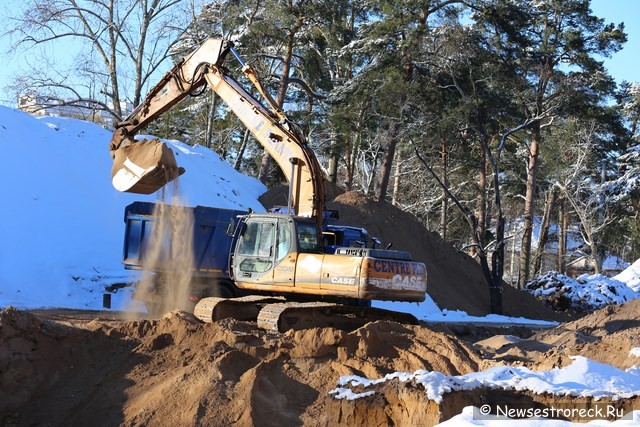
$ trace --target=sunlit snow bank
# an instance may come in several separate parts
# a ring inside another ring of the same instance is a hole
[[[562,396],[591,397],[598,399],[606,397],[615,399],[626,398],[640,395],[640,373],[635,366],[625,371],[612,366],[596,362],[581,356],[572,356],[573,363],[567,367],[535,372],[525,367],[511,366],[499,366],[491,368],[486,371],[454,376],[449,376],[439,372],[420,370],[413,373],[398,372],[389,374],[380,379],[373,380],[357,376],[344,376],[339,379],[337,388],[329,393],[337,398],[350,398],[352,391],[351,387],[369,387],[396,379],[402,382],[409,382],[420,385],[424,388],[427,398],[438,403],[442,402],[443,395],[452,391],[471,390],[482,388],[521,391],[529,391],[539,395],[545,393]]]
[[[99,309],[102,305],[102,295],[106,285],[135,280],[134,274],[123,269],[121,261],[124,228],[123,215],[125,206],[134,201],[153,201],[157,197],[117,192],[110,184],[111,161],[107,147],[112,133],[95,124],[69,118],[51,117],[34,117],[18,110],[0,107],[0,145],[4,162],[0,170],[2,206],[0,213],[0,308],[12,305],[20,308],[53,307]],[[193,147],[177,142],[170,142],[178,161],[187,171],[180,179],[181,194],[188,194],[188,204],[265,211],[257,199],[266,189],[260,182],[237,172],[214,152],[202,147]],[[119,308],[128,302],[128,292],[120,291],[113,296],[113,308]]]
[[[545,327],[556,326],[558,322],[547,321],[520,317],[513,317],[501,315],[491,314],[482,317],[476,316],[472,316],[465,312],[460,310],[454,310],[440,309],[427,293],[425,302],[419,303],[374,301],[372,306],[390,310],[409,313],[414,315],[418,320],[422,320],[427,322],[468,323],[483,324],[481,323],[492,324],[527,325]]]
[[[640,260],[636,260],[633,264],[617,275],[612,278],[619,281],[624,283],[636,292],[640,292]]]

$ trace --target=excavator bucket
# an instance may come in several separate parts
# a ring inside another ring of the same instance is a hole
[[[184,173],[185,169],[178,166],[173,151],[164,143],[156,139],[150,139],[133,142],[127,145],[122,145],[113,153],[112,184],[118,191],[145,194],[150,194],[161,188],[166,184]]]

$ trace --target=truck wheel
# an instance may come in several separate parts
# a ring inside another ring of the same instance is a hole
[[[209,292],[209,296],[213,297],[226,298],[232,298],[236,297],[235,287],[231,283],[225,282],[217,282],[211,286]]]

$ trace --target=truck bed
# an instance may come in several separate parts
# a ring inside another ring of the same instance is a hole
[[[233,210],[199,206],[181,208],[192,212],[194,219],[193,235],[194,257],[194,268],[196,276],[211,277],[228,277],[228,266],[231,237],[227,236],[227,230],[230,222],[240,215],[245,215],[247,211]],[[145,202],[135,202],[125,207],[125,235],[123,253],[123,263],[126,269],[142,269],[145,255],[153,228],[155,203]],[[163,271],[163,262],[161,261],[158,268],[156,272]]]

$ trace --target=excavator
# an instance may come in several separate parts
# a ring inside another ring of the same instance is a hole
[[[280,212],[228,214],[229,224],[225,241],[215,245],[216,259],[224,260],[216,270],[215,291],[197,302],[193,313],[207,323],[229,317],[243,320],[256,320],[261,328],[280,331],[318,326],[356,327],[373,320],[391,320],[406,323],[416,323],[415,316],[371,307],[370,300],[422,302],[426,296],[427,274],[425,264],[413,261],[408,252],[362,246],[344,247],[328,225],[322,169],[303,132],[291,122],[269,94],[252,66],[244,62],[229,40],[211,38],[171,69],[127,118],[116,125],[109,147],[113,161],[112,184],[119,191],[146,194],[153,193],[185,172],[177,163],[172,150],[158,139],[136,140],[135,134],[187,96],[195,94],[207,85],[220,97],[279,165],[288,181],[288,204]],[[269,107],[259,101],[234,78],[224,64],[230,54],[239,62],[243,73]]]

